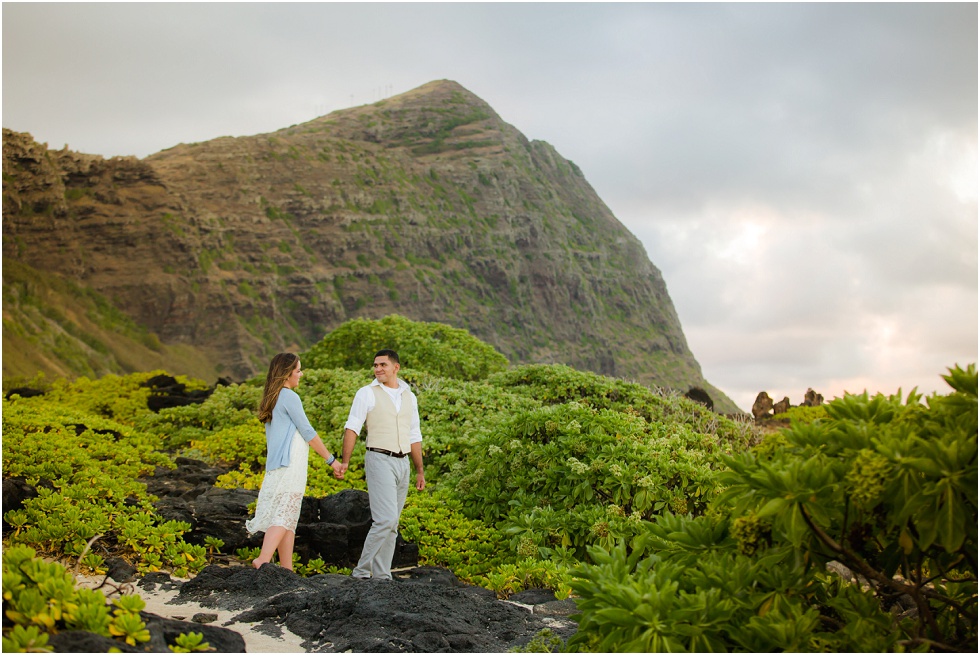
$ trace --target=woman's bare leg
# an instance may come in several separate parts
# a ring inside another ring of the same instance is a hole
[[[293,570],[293,553],[295,538],[295,532],[287,530],[281,539],[278,547],[279,565],[289,570]]]
[[[253,560],[252,564],[254,568],[258,569],[265,563],[271,562],[273,553],[279,548],[282,541],[287,533],[292,534],[285,527],[279,526],[271,526],[265,533],[261,550],[259,557]],[[293,540],[291,538],[290,543],[290,552],[291,554]],[[291,558],[288,564],[292,565]]]

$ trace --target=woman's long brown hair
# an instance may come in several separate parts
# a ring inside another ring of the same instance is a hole
[[[272,412],[275,407],[282,389],[295,368],[299,358],[295,353],[284,352],[274,356],[270,364],[261,401],[259,406],[258,415],[260,422],[267,423],[272,420]]]

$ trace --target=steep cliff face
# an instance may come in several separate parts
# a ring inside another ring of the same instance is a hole
[[[219,362],[220,372],[242,378],[263,369],[270,354],[283,348],[306,348],[346,319],[398,313],[416,320],[439,321],[467,329],[516,362],[556,362],[679,389],[706,384],[687,344],[661,275],[638,242],[612,214],[577,169],[546,143],[529,140],[499,117],[490,106],[454,82],[439,81],[372,105],[345,110],[269,134],[179,145],[141,160],[99,157],[45,149],[27,135],[4,131],[3,254],[33,267],[57,273],[102,294],[164,342],[196,345]]]

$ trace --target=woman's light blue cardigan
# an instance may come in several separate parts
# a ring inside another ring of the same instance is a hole
[[[307,418],[299,395],[291,389],[284,387],[280,392],[276,405],[272,412],[272,418],[265,426],[267,445],[267,452],[266,471],[271,471],[281,467],[288,466],[290,461],[290,447],[294,430],[298,429],[302,437],[307,443],[318,435]]]

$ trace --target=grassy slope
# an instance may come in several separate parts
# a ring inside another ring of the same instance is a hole
[[[72,378],[82,375],[95,377],[107,374],[162,369],[211,381],[217,377],[214,363],[198,349],[184,345],[165,345],[153,334],[138,326],[114,307],[101,295],[78,286],[54,274],[39,271],[16,261],[3,260],[3,353],[2,368],[5,387],[42,373],[46,376]]]

